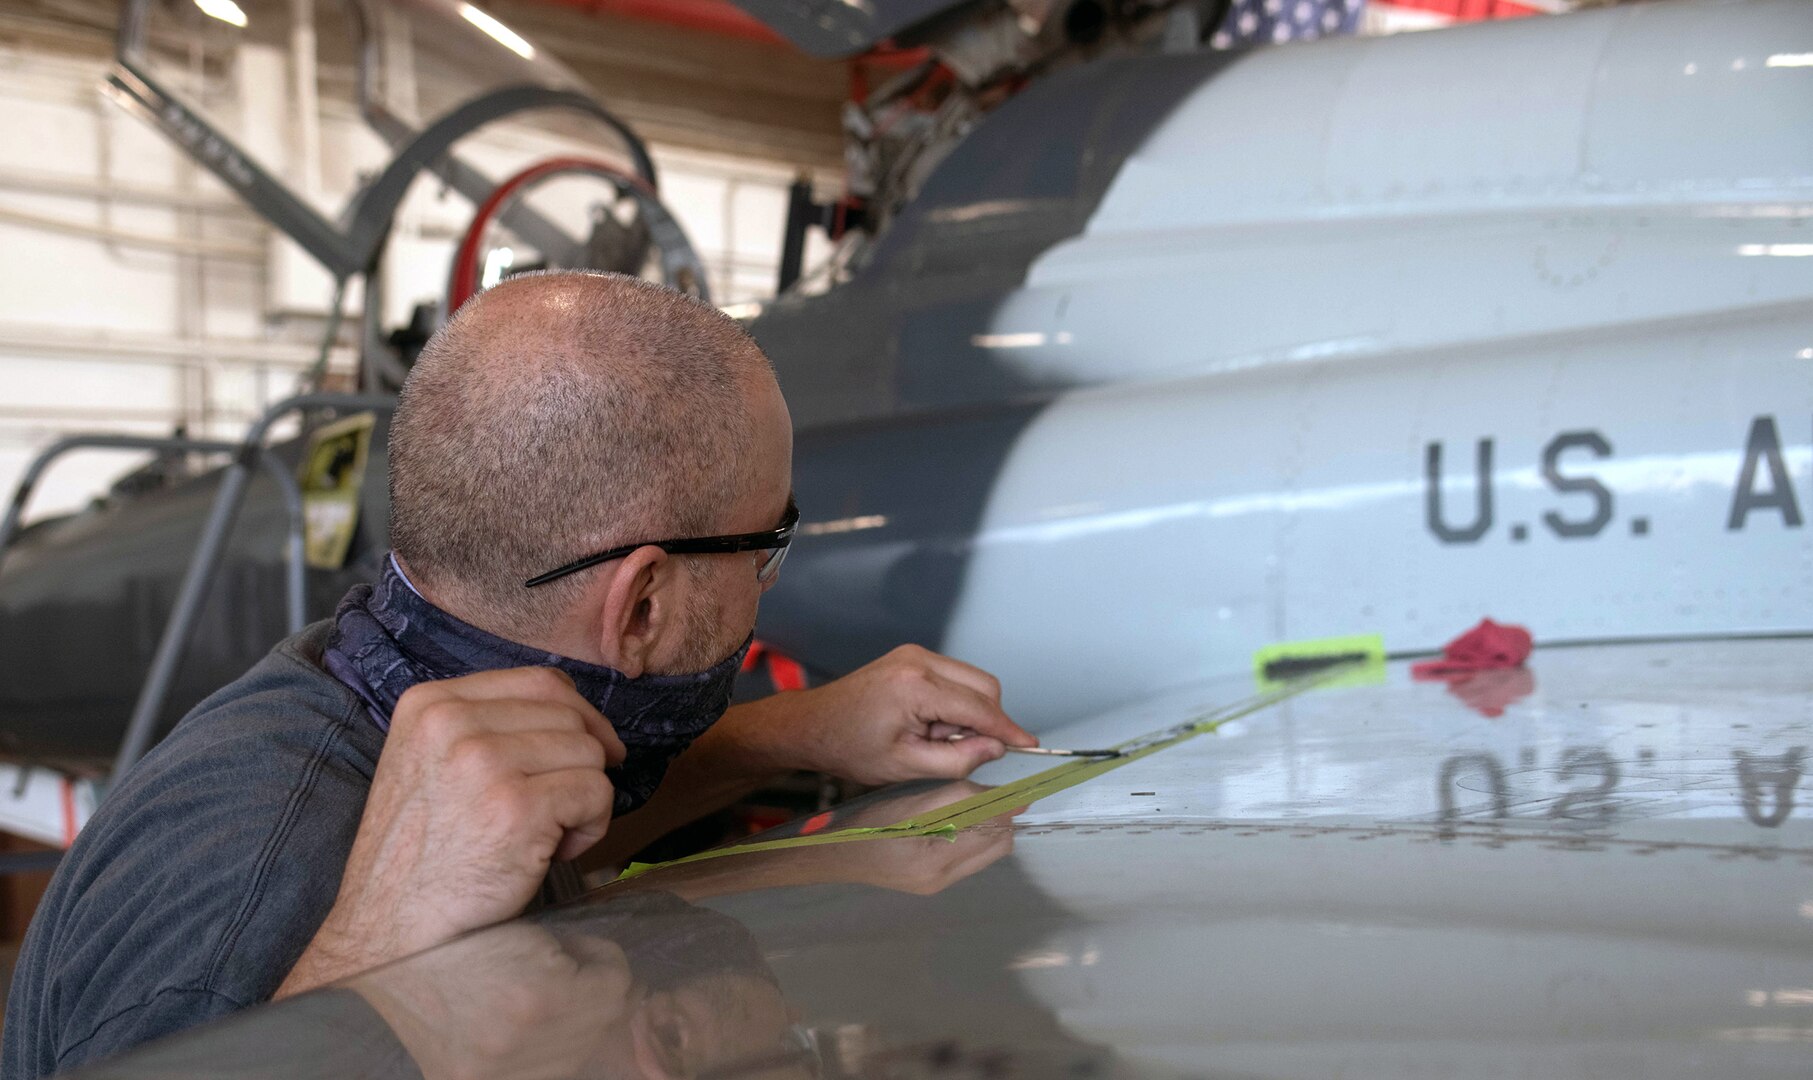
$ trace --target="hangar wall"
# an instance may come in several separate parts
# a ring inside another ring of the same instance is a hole
[[[38,449],[69,431],[101,430],[156,434],[183,424],[192,435],[235,436],[262,407],[288,394],[315,359],[330,297],[329,278],[155,132],[108,102],[100,88],[111,55],[107,38],[91,33],[10,35],[0,12],[0,372],[0,485],[7,496]],[[773,292],[792,164],[654,142],[650,147],[662,174],[664,196],[699,249],[719,303],[759,299]],[[382,301],[387,326],[403,325],[414,305],[443,295],[452,250],[473,208],[424,178],[403,206]],[[350,112],[327,103],[321,119],[321,206],[338,209],[365,172],[382,165],[385,152]],[[31,518],[77,508],[138,461],[123,454],[83,453],[64,458],[33,498]],[[263,79],[255,71],[238,80],[239,108],[259,117],[280,154],[289,144],[293,121],[279,54]],[[572,150],[549,133],[517,125],[487,131],[461,151],[481,166]],[[349,371],[360,297],[353,295],[332,363]]]

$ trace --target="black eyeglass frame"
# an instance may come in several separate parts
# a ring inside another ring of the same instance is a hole
[[[758,569],[758,581],[771,580],[793,539],[800,517],[798,506],[790,499],[781,523],[776,528],[759,532],[643,542],[624,545],[593,554],[531,578],[524,582],[524,588],[532,588],[628,555],[642,547],[656,547],[670,554],[719,554],[766,550],[778,552]]]

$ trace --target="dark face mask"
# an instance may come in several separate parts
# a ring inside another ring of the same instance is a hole
[[[419,683],[485,671],[524,667],[555,667],[571,676],[579,693],[609,720],[629,753],[621,765],[606,771],[615,788],[614,814],[621,815],[640,807],[653,795],[672,760],[717,721],[729,705],[735,681],[749,642],[709,669],[694,674],[629,677],[619,671],[511,642],[472,626],[433,606],[409,585],[390,559],[378,584],[355,586],[341,602],[323,660],[326,668],[365,700],[374,718],[385,731],[400,695]]]

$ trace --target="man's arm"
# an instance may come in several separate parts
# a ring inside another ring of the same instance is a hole
[[[733,708],[674,762],[655,795],[645,806],[613,822],[608,837],[586,856],[586,868],[620,863],[666,833],[735,802],[780,774],[794,770],[822,772],[867,785],[927,778],[960,779],[1005,753],[1005,745],[1032,746],[1038,742],[1001,711],[999,682],[980,669],[916,646],[903,646],[848,676],[812,690],[786,692]]]
[[[554,860],[573,860],[603,837],[609,823],[614,791],[603,770],[626,754],[623,745],[601,715],[577,693],[570,678],[550,668],[490,672],[418,685],[399,700],[332,909],[274,996],[287,997],[450,940],[458,934],[518,915],[535,893]]]

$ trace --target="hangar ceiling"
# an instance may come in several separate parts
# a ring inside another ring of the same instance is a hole
[[[613,4],[585,7],[560,0],[498,0],[490,10],[550,50],[597,88],[601,99],[650,140],[756,158],[779,159],[818,169],[838,169],[843,161],[843,135],[838,114],[851,89],[847,63],[817,61],[778,40],[756,40],[717,29],[694,29],[613,11]]]
[[[546,47],[596,87],[602,100],[652,141],[826,168],[842,166],[842,137],[839,114],[851,86],[846,63],[815,60],[763,33],[763,41],[736,32],[737,23],[701,20],[697,28],[638,16],[646,5],[558,0],[498,0],[488,6],[496,15]],[[719,5],[665,0],[670,11],[711,11]]]
[[[601,99],[648,139],[666,145],[769,160],[816,169],[839,169],[842,161],[839,111],[850,90],[849,64],[812,59],[782,43],[723,0],[496,0],[485,7],[557,56],[595,87]],[[89,55],[110,55],[118,8],[116,0],[0,0],[0,48],[23,46]]]

